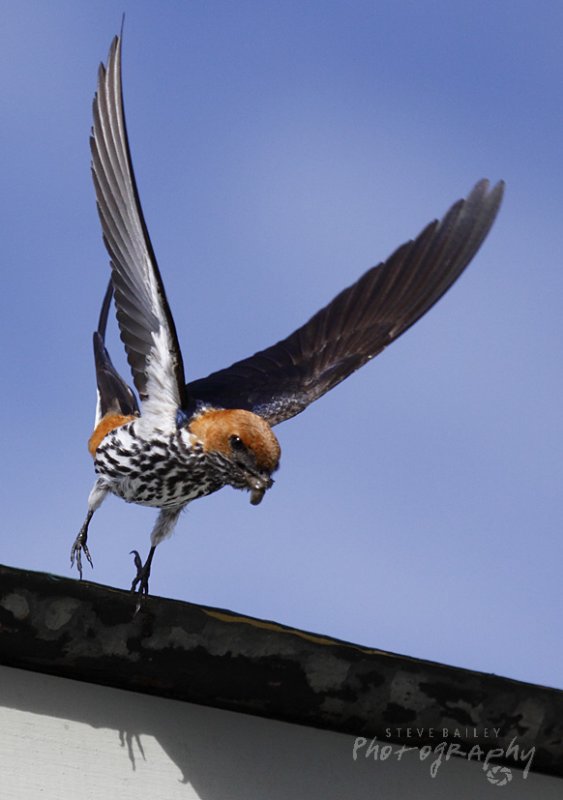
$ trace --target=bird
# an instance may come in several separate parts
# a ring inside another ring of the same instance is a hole
[[[480,180],[465,198],[455,202],[441,219],[436,219],[343,291],[286,338],[228,367],[187,383],[177,332],[141,206],[128,139],[122,93],[122,33],[113,39],[106,64],[100,64],[93,106],[93,123],[90,137],[92,174],[103,240],[109,256],[111,275],[93,340],[97,387],[95,427],[88,444],[97,477],[88,498],[87,516],[71,548],[71,561],[83,578],[82,555],[94,566],[87,542],[90,520],[108,494],[160,510],[151,533],[149,555],[143,563],[138,551],[132,551],[136,572],[130,587],[140,601],[149,591],[149,580],[156,546],[173,532],[182,510],[192,501],[227,486],[250,492],[250,502],[257,506],[273,484],[273,475],[280,465],[281,447],[272,428],[302,411],[382,351],[406,331],[434,305],[466,269],[490,231],[502,201],[504,181],[491,186],[487,179]],[[104,340],[112,298],[135,390],[121,377],[113,365]]]

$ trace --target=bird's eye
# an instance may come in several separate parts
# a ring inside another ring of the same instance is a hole
[[[232,435],[229,440],[232,450],[238,452],[246,451],[246,447],[240,437],[236,435]]]

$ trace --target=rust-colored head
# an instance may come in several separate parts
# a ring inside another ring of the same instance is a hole
[[[272,485],[271,474],[278,468],[281,451],[279,443],[270,426],[263,418],[251,412],[237,409],[207,410],[202,412],[193,419],[189,425],[189,431],[200,441],[204,451],[223,455],[233,465],[233,479],[231,483],[238,488],[247,488],[251,490],[251,502],[256,505],[260,502],[266,490]]]

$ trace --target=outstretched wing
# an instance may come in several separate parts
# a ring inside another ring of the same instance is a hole
[[[383,263],[371,269],[290,336],[265,350],[188,385],[187,390],[191,402],[207,403],[214,406],[251,410],[265,418],[273,426],[297,414],[380,352],[403,333],[431,308],[456,280],[477,252],[493,223],[502,199],[504,185],[501,181],[490,191],[488,180],[481,180],[467,198],[455,203],[441,221],[433,221],[415,239],[401,246]]]
[[[110,49],[107,66],[100,65],[97,90],[93,105],[93,127],[91,136],[92,170],[104,241],[110,257],[118,323],[135,384],[141,398],[143,416],[156,412],[161,420],[167,415],[171,425],[175,420],[177,409],[184,406],[185,395],[183,363],[174,324],[141,208],[130,155],[123,108],[121,72],[121,38],[115,36]]]

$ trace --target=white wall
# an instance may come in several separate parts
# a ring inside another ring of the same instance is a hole
[[[429,773],[433,757],[422,763],[416,752],[406,752],[399,763],[394,753],[384,762],[361,756],[355,762],[352,757],[354,737],[118,690],[0,666],[0,800],[94,800],[167,800],[200,798],[204,800],[298,800],[357,800],[367,798],[493,798],[560,800],[563,794],[563,780],[531,773],[525,781],[519,770],[513,770],[511,782],[503,787],[490,783],[480,764],[455,759],[442,763],[433,779]]]

